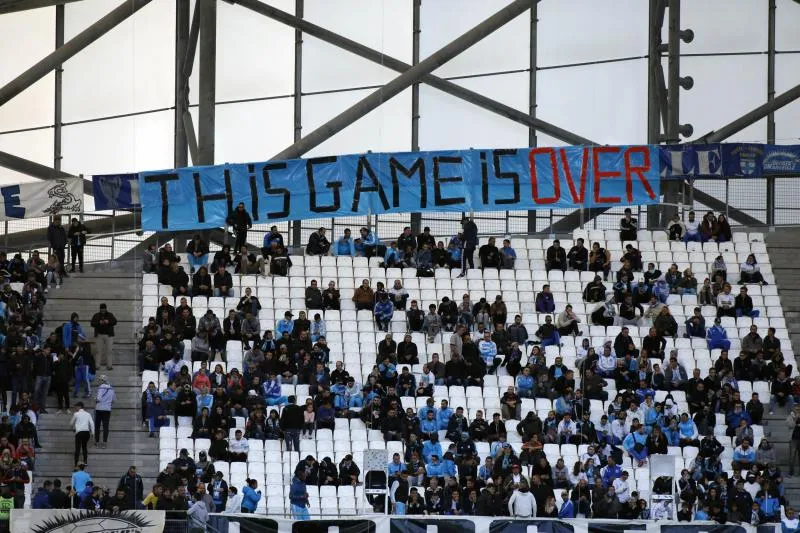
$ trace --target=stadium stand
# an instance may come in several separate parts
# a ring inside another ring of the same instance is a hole
[[[187,476],[219,488],[218,472],[229,487],[261,490],[254,512],[288,516],[291,509],[290,484],[297,469],[305,471],[311,515],[350,515],[374,509],[364,494],[363,450],[385,449],[391,484],[405,472],[419,496],[402,497],[405,480],[390,500],[406,504],[407,513],[448,514],[455,506],[470,514],[503,513],[503,494],[522,479],[528,480],[542,514],[553,510],[552,496],[567,516],[649,518],[652,480],[647,457],[662,452],[676,457],[675,483],[689,517],[717,519],[721,513],[751,513],[745,502],[758,503],[763,521],[776,522],[784,503],[782,478],[760,422],[767,412],[792,410],[797,370],[762,233],[734,232],[729,242],[670,240],[668,231],[638,231],[636,241],[621,241],[617,230],[577,230],[559,242],[562,255],[548,238],[510,238],[514,261],[481,238],[478,267],[462,271],[434,258],[430,271],[415,262],[421,254],[373,256],[291,255],[286,276],[275,275],[269,258],[215,255],[207,278],[195,276],[194,267],[165,249],[143,277],[140,364],[142,375],[142,421],[160,446],[160,481],[176,478],[175,467],[197,466]],[[287,426],[286,405],[293,399],[306,411],[303,428]],[[579,239],[602,248],[583,260],[571,251]],[[223,290],[192,297],[192,290],[228,284]],[[321,293],[333,286],[339,292],[338,302]],[[225,497],[214,494],[217,510],[226,509]],[[481,494],[481,489],[493,485],[493,498]],[[562,507],[562,491],[573,506]]]

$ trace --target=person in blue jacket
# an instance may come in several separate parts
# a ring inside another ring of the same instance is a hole
[[[37,491],[33,498],[31,505],[31,509],[48,509],[52,508],[49,502],[49,498],[52,487],[52,483],[50,480],[46,480],[43,484]]]
[[[647,435],[646,434],[644,425],[642,424],[637,429],[626,436],[623,442],[623,447],[635,461],[637,461],[640,467],[646,463],[649,454],[646,444]]]
[[[376,303],[373,311],[376,324],[380,330],[387,332],[394,313],[394,306],[388,296],[388,293],[383,293]]]
[[[709,351],[718,348],[725,350],[729,350],[732,342],[728,339],[726,330],[721,325],[721,318],[716,318],[712,327],[708,328],[706,336]]]
[[[438,430],[446,430],[448,426],[450,419],[455,412],[448,406],[448,400],[442,400],[440,408],[436,414],[438,426]]]
[[[389,268],[395,267],[400,260],[402,256],[402,251],[397,248],[397,241],[391,241],[389,246],[386,250],[384,257],[384,267]]]
[[[241,509],[242,513],[254,513],[261,498],[261,492],[258,488],[258,482],[254,479],[246,479],[246,485],[242,488],[243,497],[241,505]]]
[[[366,257],[370,257],[374,256],[380,243],[380,241],[376,233],[363,226],[360,230],[360,243],[363,248],[363,255]]]
[[[431,464],[433,456],[440,457],[442,456],[442,449],[438,439],[438,434],[435,433],[430,436],[430,439],[423,442],[423,449],[422,453],[426,464]]]
[[[441,478],[446,475],[444,465],[439,460],[439,455],[435,454],[430,456],[430,462],[427,463],[426,468],[427,477],[430,478],[436,477]]]
[[[342,237],[337,240],[334,246],[334,254],[337,256],[347,256],[354,257],[356,253],[354,241],[351,235],[351,229],[346,228]]]
[[[289,497],[291,508],[292,517],[296,520],[310,520],[308,508],[309,498],[305,481],[306,473],[304,469],[300,469],[295,472],[295,475],[291,481],[290,488]]]
[[[85,340],[86,336],[79,322],[79,314],[72,312],[69,322],[65,322],[62,326],[62,344],[66,347],[73,346],[81,340]]]
[[[562,504],[559,510],[558,518],[563,519],[570,519],[575,517],[575,508],[573,502],[569,499],[569,495],[566,491],[562,491],[561,495],[562,499]]]
[[[423,438],[431,438],[435,435],[438,435],[438,422],[435,417],[436,415],[436,410],[434,409],[429,410],[424,418],[421,418],[420,427],[420,433]]]

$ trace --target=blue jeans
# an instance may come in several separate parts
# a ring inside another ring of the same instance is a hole
[[[710,351],[718,348],[726,350],[730,350],[731,342],[728,340],[720,340],[718,341],[708,341],[708,348]]]
[[[149,420],[149,432],[153,433],[157,431],[161,427],[170,427],[170,422],[168,418],[161,420],[156,420],[155,417],[151,417],[147,420]]]
[[[740,317],[745,316],[745,314],[751,318],[756,318],[760,316],[760,311],[755,309],[752,310],[748,313],[744,313],[742,309],[737,309],[735,310],[737,318]]]
[[[703,242],[702,234],[699,232],[693,233],[691,234],[687,232],[684,236],[682,240],[686,243],[691,242]]]
[[[205,266],[208,262],[208,254],[205,254],[199,257],[197,257],[192,254],[188,254],[188,261],[191,269],[196,270],[200,268],[201,266]]]
[[[310,520],[310,515],[307,507],[291,504],[291,511],[292,517],[296,520],[305,521]]]
[[[34,400],[40,409],[44,410],[45,408],[46,401],[50,386],[51,378],[50,376],[37,376],[35,380],[34,396]]]
[[[544,348],[551,345],[559,346],[561,342],[560,339],[560,335],[558,331],[554,331],[552,336],[548,338],[542,339],[540,347]]]
[[[284,430],[284,438],[286,446],[286,451],[299,451],[299,442],[300,430]]]
[[[696,289],[682,288],[678,287],[678,294],[681,295],[685,295],[683,294],[690,295],[696,295],[697,293]]]
[[[269,406],[280,405],[288,403],[288,398],[285,396],[278,396],[280,397],[275,397],[267,398],[265,403]]]
[[[646,448],[639,452],[638,452],[634,449],[626,450],[633,458],[639,461],[644,460],[646,460],[648,456],[648,452]]]
[[[219,297],[233,297],[233,289],[229,288],[227,292],[224,295],[222,292],[219,288],[214,288],[213,292],[214,296]]]

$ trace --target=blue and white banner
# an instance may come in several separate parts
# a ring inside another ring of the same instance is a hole
[[[49,180],[10,185],[0,187],[0,197],[2,197],[2,210],[0,210],[0,220],[10,220],[40,217],[64,214],[77,214],[83,212],[83,180],[79,178],[60,178],[62,179]]]
[[[142,228],[149,231],[205,229],[224,226],[229,215],[239,202],[243,202],[255,223],[386,213],[445,211],[455,212],[600,207],[658,203],[660,199],[659,153],[657,146],[587,146],[580,147],[500,149],[397,153],[375,153],[241,164],[231,164],[139,173],[139,184],[142,208]]]
[[[92,178],[95,207],[97,211],[120,209],[127,209],[140,207],[139,188],[138,174],[115,174],[111,175],[96,175]]]
[[[662,179],[725,178],[739,177],[750,178],[759,178],[767,176],[790,175],[800,175],[800,145],[774,145],[732,143],[728,144],[684,145],[660,146],[661,155],[660,159]]]

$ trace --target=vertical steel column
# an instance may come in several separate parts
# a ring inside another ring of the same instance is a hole
[[[420,113],[419,109],[420,83],[414,83],[411,89],[412,93],[411,124],[411,151],[420,151],[419,138],[419,123]],[[418,65],[420,58],[421,9],[421,0],[412,0],[413,8],[412,49],[412,65]],[[421,233],[421,213],[412,213],[410,217],[411,228],[414,234]]]
[[[776,0],[769,0],[768,7],[768,43],[767,86],[767,101],[770,102],[775,98],[775,69],[776,47]],[[766,206],[766,223],[770,225],[774,224],[775,196],[775,177],[767,177]],[[770,145],[775,143],[775,115],[774,111],[767,114],[767,141]]]
[[[663,77],[661,38],[664,14],[664,0],[649,0],[649,12],[648,65],[648,144],[660,144],[662,135],[661,104],[662,89],[661,84]],[[661,223],[660,216],[660,209],[650,205],[647,210],[647,227],[652,228],[659,227]]]
[[[294,79],[294,142],[298,142],[302,137],[302,75],[303,55],[302,51],[303,37],[303,32],[295,28]],[[301,246],[301,237],[302,221],[291,221],[289,246]],[[304,16],[304,0],[295,0],[295,16],[302,19]]]
[[[199,102],[198,135],[198,163],[202,165],[209,165],[214,163],[215,140],[215,102],[216,80],[216,42],[217,0],[201,0],[198,5],[200,21],[199,49],[200,53],[199,68]]]
[[[669,0],[669,30],[668,53],[668,82],[667,86],[668,96],[668,102],[666,131],[668,142],[673,143],[679,142],[679,128],[680,120],[679,113],[680,105],[679,101],[680,95],[680,87],[679,83],[680,73],[680,10],[681,0]]]
[[[188,77],[184,68],[184,62],[189,44],[190,22],[190,0],[176,0],[175,66],[174,97],[175,101],[174,122],[174,168],[188,167],[188,142],[184,119],[184,113],[188,112]]]
[[[54,139],[53,168],[58,171],[61,171],[62,151],[62,138],[63,84],[63,64],[59,63],[54,70],[55,74],[54,91]],[[55,49],[57,50],[64,45],[65,25],[65,6],[62,4],[56,6],[55,33]]]
[[[529,44],[529,116],[536,119],[537,109],[537,80],[538,58],[538,2],[534,2],[530,11]],[[530,210],[527,214],[527,233],[532,234],[536,233],[537,225],[537,210]],[[535,128],[529,127],[529,135],[528,146],[533,147],[537,146],[538,140]]]

